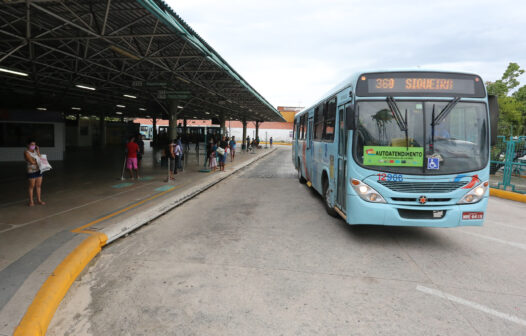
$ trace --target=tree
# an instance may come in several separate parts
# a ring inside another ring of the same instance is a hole
[[[525,72],[518,64],[511,62],[508,66],[501,79],[494,82],[486,82],[488,94],[499,96],[499,131],[502,132],[500,135],[524,135],[526,128],[526,85],[522,86],[510,96],[510,92],[517,88],[521,83],[516,79]],[[514,134],[510,134],[511,129]]]

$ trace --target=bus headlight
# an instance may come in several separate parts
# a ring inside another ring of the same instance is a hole
[[[489,183],[490,182],[486,181],[482,183],[481,183],[477,186],[464,195],[464,197],[456,204],[471,204],[479,202],[483,197],[488,189]]]
[[[356,193],[364,200],[369,202],[378,203],[387,203],[384,199],[378,192],[368,185],[356,179],[351,179],[351,184]]]

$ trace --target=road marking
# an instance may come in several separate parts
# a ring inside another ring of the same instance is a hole
[[[526,250],[526,244],[519,243],[515,242],[512,242],[492,237],[476,233],[474,233],[462,230],[458,230],[460,231],[467,234],[477,237],[497,242],[511,246],[525,250]]]
[[[526,227],[522,227],[511,225],[499,223],[495,223],[495,225],[507,227],[516,229],[526,231]]]
[[[189,184],[185,183],[171,188],[167,190],[158,193],[148,198],[142,200],[138,202],[131,204],[131,205],[104,216],[90,222],[75,229],[71,232],[78,233],[88,233],[90,232],[83,230],[96,224],[116,216],[125,212],[141,205],[154,199],[164,195],[187,184]]]
[[[457,303],[467,306],[472,308],[486,313],[521,325],[526,326],[526,320],[520,318],[509,314],[503,313],[493,309],[477,303],[463,299],[441,291],[436,289],[429,288],[419,285],[416,288],[418,291],[438,297]]]
[[[123,183],[117,184],[112,186],[112,188],[123,188],[128,187],[133,185],[135,183],[125,182]]]
[[[155,189],[155,191],[165,191],[170,190],[174,188],[174,186],[166,185],[164,186],[162,186]]]

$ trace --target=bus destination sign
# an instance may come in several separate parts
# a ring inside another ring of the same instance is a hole
[[[458,74],[436,73],[376,73],[374,74],[364,74],[359,77],[357,88],[357,94],[365,96],[369,95],[376,96],[418,96],[427,95],[477,97],[483,97],[485,93],[481,79],[477,76]]]

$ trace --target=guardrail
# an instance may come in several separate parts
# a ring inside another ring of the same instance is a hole
[[[497,144],[491,148],[490,174],[499,175],[502,171],[502,181],[498,183],[497,188],[526,194],[526,181],[523,183],[512,182],[514,177],[526,177],[526,136],[510,136],[507,140],[505,136],[497,136]]]

